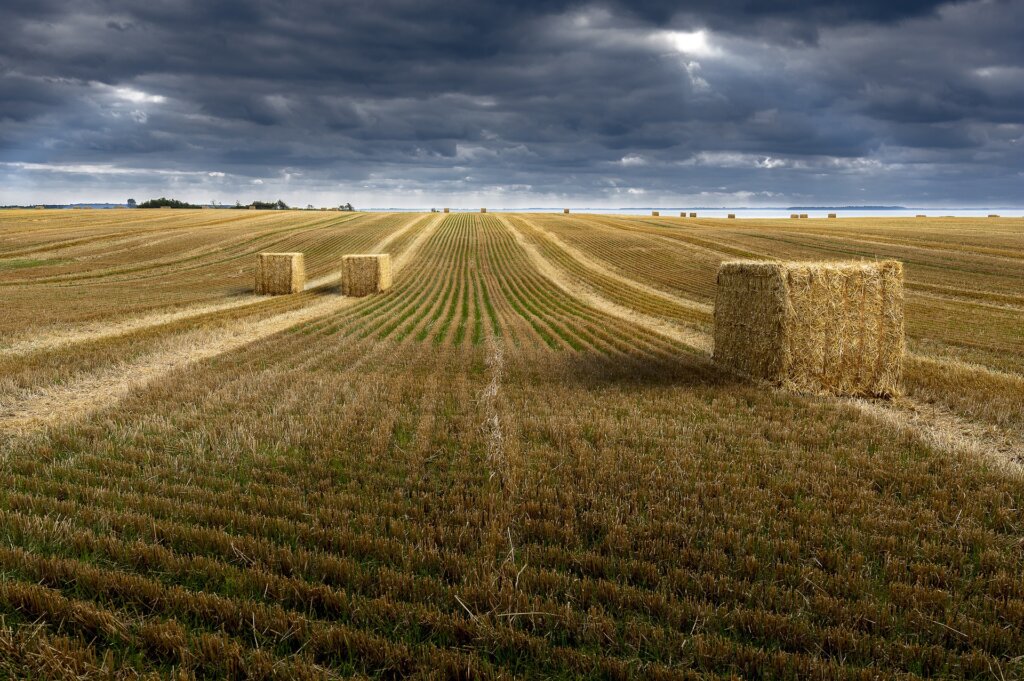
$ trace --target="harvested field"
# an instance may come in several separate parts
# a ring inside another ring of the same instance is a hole
[[[0,674],[16,678],[138,676],[649,678],[1018,678],[1024,675],[1024,475],[1016,459],[1024,441],[1024,219],[734,220],[579,214],[351,214],[296,211],[0,211],[0,259],[40,260],[36,266],[0,270],[6,312],[0,319]],[[902,398],[886,401],[812,396],[744,381],[709,357],[717,274],[722,261],[735,260],[898,260],[904,263],[906,349]],[[394,283],[387,295],[342,299],[330,278],[345,253],[391,253]],[[256,297],[251,290],[256,253],[303,251],[314,289],[292,296]],[[29,413],[51,398],[74,409]]]

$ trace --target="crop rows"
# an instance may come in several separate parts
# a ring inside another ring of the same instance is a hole
[[[538,231],[551,223],[463,213],[446,216],[398,273],[393,289],[161,380],[86,422],[10,443],[0,474],[0,669],[22,677],[62,667],[84,676],[112,673],[279,678],[381,677],[714,678],[1011,678],[1024,672],[1023,493],[1018,481],[965,455],[940,454],[908,434],[895,433],[844,405],[763,390],[737,381],[685,346],[588,306],[552,285],[533,264],[513,230],[599,293],[672,320],[683,317],[573,264]],[[421,232],[413,230],[391,244],[400,252]],[[583,251],[595,242],[558,233]],[[627,274],[635,262],[625,257],[610,264]],[[341,238],[332,248],[356,248]],[[591,249],[596,260],[615,254]]]

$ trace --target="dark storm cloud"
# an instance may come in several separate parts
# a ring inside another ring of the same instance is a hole
[[[180,191],[231,198],[273,191],[296,197],[334,193],[422,205],[428,196],[497,196],[509,204],[549,197],[621,205],[673,199],[777,203],[811,196],[823,201],[1017,201],[1024,169],[1024,48],[1015,32],[1024,17],[1020,2],[688,2],[424,2],[391,0],[339,3],[241,2],[10,0],[0,7],[0,178],[9,193],[46,186],[149,190],[173,182]]]

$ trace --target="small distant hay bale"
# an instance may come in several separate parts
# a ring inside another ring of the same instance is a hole
[[[655,217],[659,217],[660,216],[660,212],[658,211],[652,211],[651,215]]]
[[[770,262],[740,261],[723,263],[718,271],[714,321],[714,361],[740,372],[793,390],[822,394],[885,397],[899,395],[904,347],[904,307],[902,263],[895,261],[873,262]]]
[[[451,210],[447,207],[446,207],[444,208],[443,209],[443,213],[449,213],[450,211]]]
[[[919,218],[925,218],[928,217],[924,214],[918,214],[914,217]]]
[[[998,218],[1001,216],[998,214],[989,214],[988,217],[991,218]]]
[[[683,218],[687,217],[687,213],[685,212],[680,212],[679,216],[682,218]]]
[[[480,213],[487,213],[487,208],[481,208],[480,211]]]
[[[265,295],[280,295],[298,293],[304,290],[305,278],[304,253],[260,253],[257,257],[257,263],[255,279],[255,293]]]
[[[837,214],[835,213],[829,213],[827,217],[830,218],[837,218]]]
[[[364,296],[390,289],[392,285],[392,266],[390,254],[352,254],[343,256],[342,260],[341,281],[342,294],[346,296]]]
[[[568,208],[564,208],[563,210],[563,214],[568,214],[570,213],[570,209]]]
[[[790,215],[791,220],[792,219],[799,219],[800,215],[796,213],[794,213]]]
[[[695,212],[691,212],[689,215],[690,218],[695,218],[697,217],[697,213]]]
[[[799,218],[800,217],[802,219],[806,219],[810,216],[807,214],[800,214]]]
[[[731,213],[727,215],[728,220],[729,219],[736,219],[736,214]]]

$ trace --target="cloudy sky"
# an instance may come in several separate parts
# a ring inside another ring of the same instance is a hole
[[[721,0],[630,2],[509,2],[505,0],[290,2],[283,0],[5,0],[0,6],[0,203],[144,200],[161,194],[200,202],[283,198],[293,204],[417,207],[442,206],[679,206],[897,203],[918,206],[1021,206],[1024,198],[1024,0],[838,2]]]

